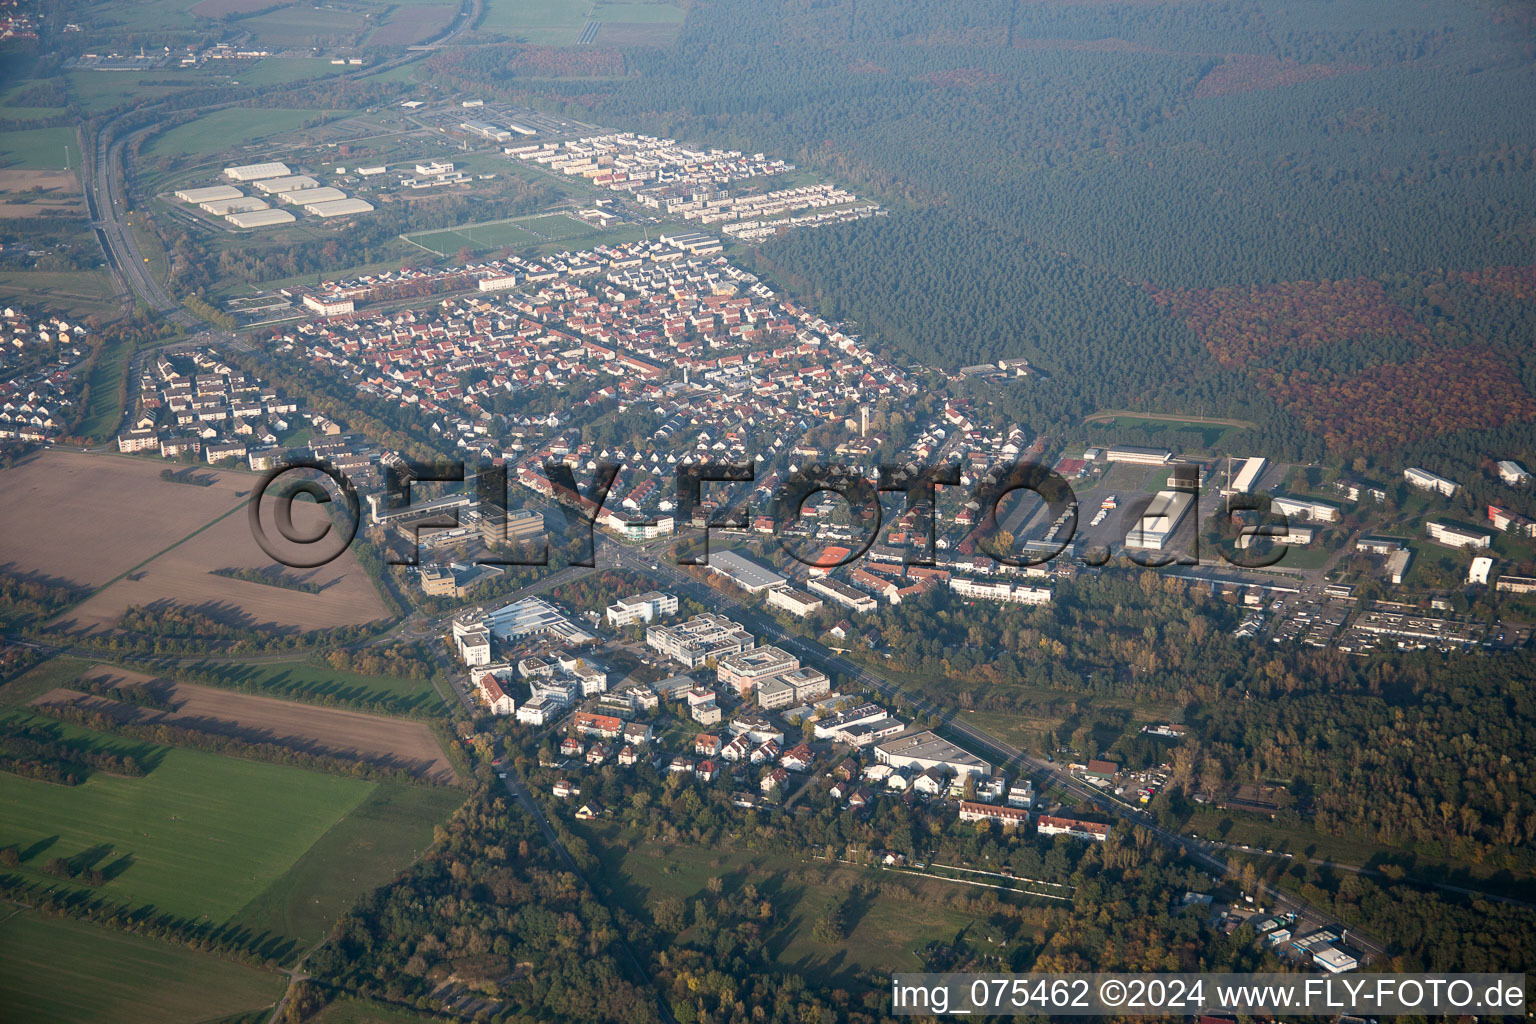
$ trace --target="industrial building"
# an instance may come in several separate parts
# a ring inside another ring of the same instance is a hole
[[[225,177],[233,181],[249,182],[289,175],[293,172],[286,163],[276,162],[261,163],[226,167],[222,172]]]
[[[312,189],[320,186],[320,181],[308,175],[299,174],[261,180],[254,183],[254,187],[266,194],[275,194],[306,189]]]
[[[786,577],[744,557],[732,551],[718,551],[710,553],[707,564],[710,570],[729,579],[732,583],[751,594],[787,586],[788,582]]]
[[[272,226],[294,222],[296,218],[288,211],[276,209],[264,209],[253,211],[226,215],[225,219],[230,223],[239,228],[251,228]]]
[[[242,196],[233,198],[208,201],[199,204],[200,208],[207,213],[217,216],[224,216],[230,214],[245,213],[269,209],[269,205],[266,201],[259,198]]]
[[[593,642],[596,638],[573,624],[557,607],[538,597],[530,597],[512,603],[485,615],[481,624],[495,639],[504,641],[538,633],[547,633],[571,645]]]
[[[322,187],[309,187],[287,190],[276,193],[277,199],[287,205],[297,205],[304,206],[312,203],[329,202],[347,198],[345,193],[333,187],[324,186]]]
[[[304,207],[305,212],[323,218],[338,217],[370,212],[374,209],[372,204],[364,200],[356,198],[346,198],[338,200],[325,202],[308,202]]]
[[[177,199],[190,204],[199,204],[215,201],[241,198],[244,194],[240,189],[230,185],[216,185],[210,186],[178,190],[173,194]]]
[[[991,764],[930,731],[922,731],[884,741],[875,746],[876,761],[896,768],[913,767],[922,770],[938,767],[946,769],[957,775],[973,774],[979,776],[991,775],[993,770]]]
[[[1135,526],[1126,534],[1125,543],[1127,547],[1155,550],[1161,550],[1178,529],[1193,504],[1194,496],[1188,492],[1163,490],[1156,494]]]
[[[1104,450],[1104,458],[1109,462],[1127,463],[1145,465],[1165,465],[1172,457],[1172,452],[1166,449],[1127,445],[1110,446]]]
[[[1228,482],[1221,487],[1221,495],[1226,496],[1236,494],[1246,494],[1252,491],[1267,466],[1267,460],[1261,457],[1253,457],[1241,461],[1240,466],[1234,474],[1230,459],[1227,468]]]
[[[460,123],[458,127],[461,131],[495,142],[507,142],[512,140],[513,132],[482,121],[473,120]]]

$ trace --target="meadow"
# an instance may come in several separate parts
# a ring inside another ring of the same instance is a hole
[[[67,165],[72,168],[79,168],[81,153],[76,128],[66,126],[0,132],[0,166],[18,169],[63,169]]]
[[[127,778],[95,773],[79,786],[65,787],[0,773],[0,845],[18,845],[23,861],[18,873],[37,881],[52,880],[39,869],[52,858],[62,858],[103,871],[108,879],[98,891],[106,897],[190,918],[221,922],[231,917],[268,888],[345,815],[366,801],[376,784],[291,767],[252,762],[192,750],[159,748],[155,753],[159,763],[143,778]]]
[[[270,1006],[283,994],[287,980],[277,973],[254,968],[158,940],[116,932],[67,919],[46,918],[31,910],[16,910],[0,923],[0,1016],[13,1024],[96,1024],[105,1020],[120,1024],[160,1024],[164,1022],[220,1019]]]
[[[522,248],[595,236],[601,231],[566,214],[545,214],[531,217],[466,225],[452,229],[421,232],[406,236],[409,241],[445,256],[454,255],[460,248],[467,248],[474,252],[483,252],[505,247]]]
[[[322,115],[321,111],[309,109],[267,109],[230,108],[212,112],[158,134],[145,147],[145,154],[150,157],[180,155],[208,156],[273,135],[296,129],[306,122]]]
[[[564,46],[575,43],[592,5],[590,0],[488,0],[484,14],[477,27],[483,31],[496,33],[538,45]]]
[[[184,666],[184,671],[171,670],[171,675],[182,675],[194,681],[212,680],[212,685],[230,686],[285,699],[314,701],[328,699],[365,703],[380,701],[399,701],[401,709],[427,711],[441,708],[441,701],[430,681],[335,670],[312,661],[244,664],[225,662],[202,662]]]

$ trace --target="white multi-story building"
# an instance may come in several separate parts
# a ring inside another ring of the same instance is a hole
[[[1050,602],[1053,593],[1050,589],[1016,585],[1008,581],[984,581],[955,576],[950,578],[950,587],[956,593],[967,598],[1035,605],[1044,605]]]
[[[665,594],[658,591],[652,591],[639,595],[621,599],[606,608],[607,621],[612,625],[618,627],[638,622],[650,623],[661,617],[676,614],[678,610],[678,600],[676,596]]]
[[[740,625],[722,616],[705,613],[678,624],[669,626],[653,625],[646,632],[646,644],[690,669],[704,664],[711,659],[717,659],[751,648],[756,639]]]
[[[751,696],[759,682],[800,667],[799,659],[777,647],[770,646],[746,650],[721,657],[718,662],[717,673],[720,684],[733,686],[739,695],[745,698]]]
[[[1502,460],[1497,463],[1497,468],[1501,481],[1510,486],[1522,486],[1531,482],[1532,476],[1519,463],[1512,460]]]
[[[821,600],[803,592],[787,587],[768,591],[766,599],[768,606],[782,610],[798,617],[805,617],[820,609],[824,605]]]
[[[1435,491],[1446,497],[1454,496],[1460,485],[1454,481],[1421,468],[1415,467],[1409,467],[1404,470],[1403,475],[1405,480],[1411,485],[1422,490]]]
[[[1431,521],[1426,524],[1426,532],[1429,538],[1451,547],[1460,548],[1488,548],[1491,544],[1491,535],[1452,524]]]

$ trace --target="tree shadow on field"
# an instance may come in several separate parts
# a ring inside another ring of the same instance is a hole
[[[24,863],[31,861],[50,848],[59,841],[60,835],[55,835],[39,840],[19,853],[19,860]]]

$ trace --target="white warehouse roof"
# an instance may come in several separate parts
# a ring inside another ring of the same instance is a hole
[[[305,205],[316,203],[329,202],[346,198],[346,193],[333,187],[326,186],[318,188],[308,188],[279,192],[277,198],[283,203],[293,205]]]
[[[242,198],[243,194],[241,190],[231,185],[217,185],[213,186],[177,190],[174,194],[177,199],[192,204],[200,204],[206,202],[229,199]]]
[[[310,176],[299,174],[261,180],[255,183],[255,187],[261,191],[268,194],[278,193],[316,187],[320,184],[318,180]]]
[[[313,215],[324,218],[370,212],[374,209],[373,205],[365,200],[354,198],[346,198],[338,200],[325,202],[309,203],[304,206],[305,211]]]
[[[223,199],[206,202],[200,204],[201,209],[208,213],[221,216],[233,213],[243,213],[267,209],[270,205],[264,200],[258,197],[241,197]]]
[[[287,164],[279,162],[268,162],[254,164],[226,167],[223,172],[224,176],[236,181],[253,181],[287,175],[293,173]]]
[[[267,209],[263,210],[227,215],[225,219],[237,227],[244,228],[250,228],[270,226],[294,222],[296,219],[293,214],[287,211],[278,209]]]

